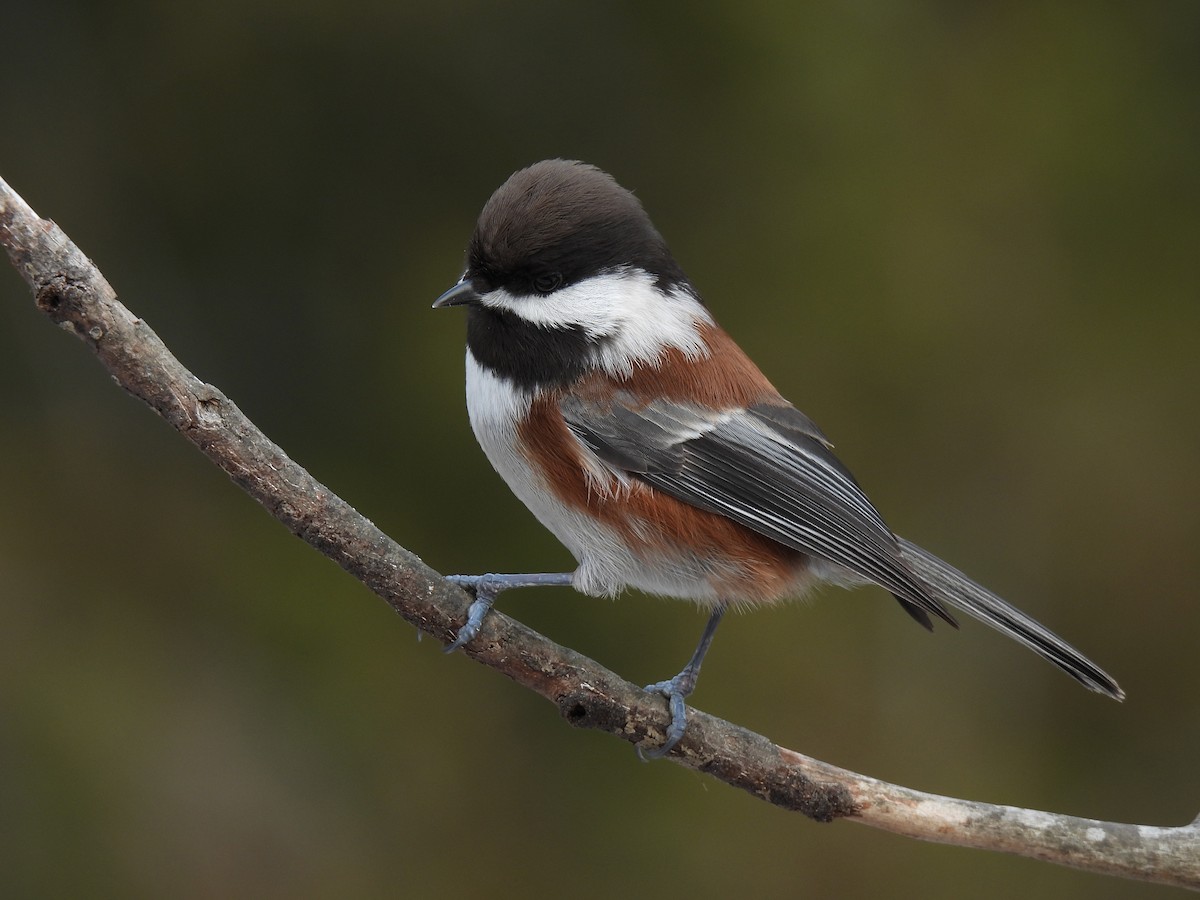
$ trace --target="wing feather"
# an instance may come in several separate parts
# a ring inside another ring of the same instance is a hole
[[[953,624],[954,620],[903,561],[897,540],[845,467],[830,451],[828,441],[808,418],[791,406],[765,405],[719,412],[674,402],[637,403],[633,397],[619,393],[610,404],[599,404],[568,394],[559,404],[573,434],[604,462],[683,502],[726,516],[782,544],[840,566],[889,590],[916,619],[929,626],[929,612]]]

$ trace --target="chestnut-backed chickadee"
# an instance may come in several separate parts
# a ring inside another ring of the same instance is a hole
[[[786,401],[716,322],[634,195],[593,165],[551,159],[514,173],[485,204],[469,244],[465,275],[433,305],[467,307],[466,397],[471,426],[489,461],[521,501],[573,554],[579,565],[572,574],[451,576],[477,593],[466,622],[448,651],[472,639],[499,591],[524,585],[569,585],[589,595],[613,595],[627,587],[697,602],[712,611],[699,646],[687,666],[675,677],[646,688],[667,697],[672,720],[661,747],[644,755],[663,756],[681,739],[687,722],[685,704],[717,625],[728,607],[749,608],[798,596],[817,583],[881,585],[920,623],[931,630],[932,616],[956,626],[947,606],[968,613],[1030,648],[1091,689],[1120,700],[1124,693],[1109,675],[1043,626],[928,552],[893,534],[813,421]]]

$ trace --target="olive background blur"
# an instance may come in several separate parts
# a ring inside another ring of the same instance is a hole
[[[716,315],[791,400],[821,423],[888,521],[1062,633],[1116,676],[1130,697],[1121,705],[1087,692],[1035,656],[975,623],[926,635],[879,589],[841,592],[727,621],[706,665],[694,704],[826,760],[927,791],[1114,820],[1178,825],[1200,812],[1196,549],[1199,539],[1200,7],[1188,0],[1149,4],[681,4],[212,2],[201,4],[43,0],[4,7],[0,174],[94,258],[123,299],[199,377],[215,384],[314,475],[442,572],[563,570],[571,560],[494,475],[469,432],[462,396],[463,317],[429,305],[457,277],[477,210],[512,170],[552,155],[591,160],[636,191]],[[1162,891],[1015,858],[914,842],[845,823],[822,827],[668,763],[640,764],[628,744],[563,725],[551,705],[459,655],[448,658],[333,564],[290,536],[169,428],[114,386],[80,343],[53,328],[6,265],[0,285],[0,882],[6,896],[330,897],[568,896],[1143,897]],[[629,594],[613,602],[545,589],[505,595],[504,610],[642,684],[677,671],[704,622],[693,607]]]

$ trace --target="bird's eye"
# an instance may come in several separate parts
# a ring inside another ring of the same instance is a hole
[[[563,280],[561,275],[556,272],[540,274],[534,277],[532,284],[533,288],[537,293],[545,295],[553,292],[561,286]]]

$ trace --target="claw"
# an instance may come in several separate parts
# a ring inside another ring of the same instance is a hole
[[[671,714],[671,722],[666,731],[664,743],[657,748],[645,749],[639,744],[635,749],[640,759],[644,761],[659,759],[667,755],[683,737],[687,724],[685,699],[694,688],[695,680],[694,673],[686,670],[672,679],[645,686],[645,690],[650,693],[660,693],[668,700],[668,708]]]
[[[496,596],[503,588],[498,586],[494,576],[485,574],[478,576],[455,575],[447,576],[446,580],[464,588],[474,588],[475,599],[469,606],[466,620],[453,641],[444,648],[445,653],[452,653],[474,638],[480,630],[484,617],[494,604]]]
[[[484,583],[481,578],[476,585],[476,598],[469,606],[466,620],[453,641],[444,648],[444,653],[452,653],[474,638],[480,630],[484,617],[494,604],[497,590],[485,588]]]

